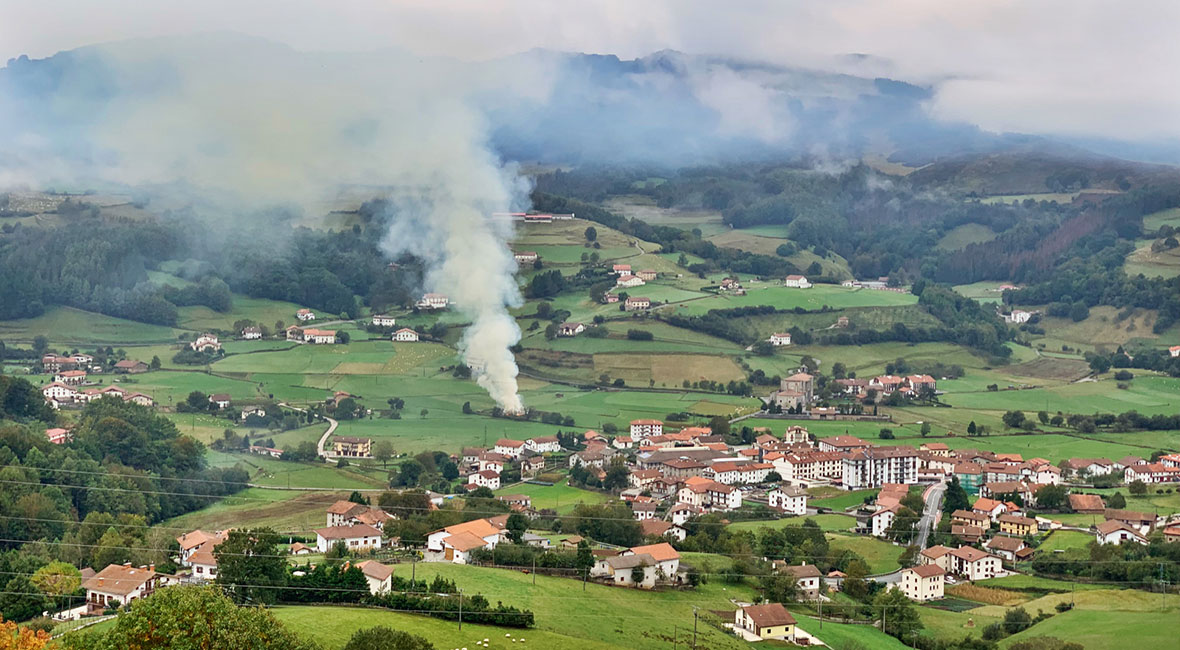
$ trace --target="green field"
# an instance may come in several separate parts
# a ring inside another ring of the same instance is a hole
[[[824,498],[809,499],[808,505],[814,507],[824,507],[829,508],[836,512],[844,511],[848,508],[862,504],[864,501],[865,497],[876,494],[878,490],[861,490],[857,491],[840,491],[840,495]]]
[[[949,231],[941,238],[936,246],[937,250],[952,251],[960,250],[971,244],[989,242],[998,235],[987,226],[974,223],[967,223],[956,227]]]
[[[917,297],[908,293],[851,289],[833,285],[817,285],[807,289],[798,289],[779,286],[751,286],[745,296],[719,295],[676,305],[676,313],[687,315],[700,315],[712,309],[731,309],[736,307],[769,305],[781,309],[792,309],[799,307],[810,310],[817,310],[826,305],[834,309],[853,307],[890,306],[916,304]]]
[[[1180,402],[1180,378],[1153,376],[1141,376],[1132,381],[1126,390],[1117,389],[1114,381],[1086,382],[1061,386],[1015,391],[960,393],[947,395],[944,401],[956,407],[974,410],[1004,411],[1014,409],[1036,412],[1040,410],[1063,411],[1068,413],[1121,412],[1135,410],[1146,415],[1175,413]]]
[[[748,530],[757,531],[763,528],[771,528],[776,529],[791,526],[801,526],[806,520],[811,520],[818,524],[823,531],[847,531],[854,527],[856,523],[855,518],[846,515],[830,514],[823,514],[804,517],[792,517],[773,520],[743,521],[734,523],[727,526],[732,530]]]
[[[246,525],[255,526],[269,526],[281,533],[304,533],[325,525],[325,509],[336,500],[347,498],[349,492],[302,492],[257,488],[249,488],[232,496],[216,502],[205,508],[167,520],[161,525],[177,529],[191,530],[199,528],[207,530],[219,530]]]
[[[232,307],[229,312],[221,313],[204,306],[182,307],[178,309],[178,324],[185,329],[196,330],[204,330],[215,329],[232,331],[234,322],[243,319],[248,319],[272,328],[277,321],[282,321],[288,325],[294,323],[296,319],[295,312],[302,307],[291,303],[260,298],[253,298],[238,294],[234,294]]]
[[[847,549],[857,553],[867,562],[871,574],[880,574],[887,573],[897,570],[900,566],[898,559],[903,552],[904,548],[873,537],[847,535],[834,533],[826,533],[831,554]]]
[[[1058,550],[1066,550],[1074,548],[1078,548],[1082,549],[1087,548],[1095,540],[1094,535],[1078,531],[1062,530],[1057,530],[1051,532],[1037,548],[1037,553],[1052,553]]]
[[[1024,604],[1026,611],[1034,612],[1040,609],[1050,613],[1058,602],[1075,602],[1073,609],[1055,616],[1001,642],[1001,648],[1034,636],[1053,636],[1082,644],[1088,650],[1120,650],[1129,642],[1144,650],[1170,650],[1178,647],[1174,624],[1180,611],[1180,597],[1174,595],[1162,596],[1143,591],[1092,590],[1073,593],[1052,594]],[[1002,614],[1003,608],[988,606],[976,610],[987,615]]]
[[[546,509],[553,509],[559,514],[565,514],[571,512],[577,504],[593,505],[613,500],[614,496],[605,493],[582,489],[569,486],[568,481],[564,480],[554,485],[546,486],[523,483],[506,486],[496,491],[496,495],[519,494],[530,496],[532,503],[532,507],[537,510]]]
[[[168,327],[131,321],[66,307],[53,307],[40,317],[5,321],[0,321],[0,338],[8,342],[30,342],[38,335],[45,335],[52,344],[75,346],[93,346],[98,344],[163,343],[175,341],[181,330]]]

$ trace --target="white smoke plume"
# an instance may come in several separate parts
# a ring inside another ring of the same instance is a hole
[[[21,112],[23,97],[0,97],[0,142],[9,168],[20,169],[19,181],[38,186],[156,188],[160,204],[191,205],[195,195],[203,198],[207,223],[225,225],[252,209],[279,204],[299,206],[311,224],[345,192],[370,198],[388,193],[394,206],[391,229],[383,243],[390,253],[411,252],[425,260],[427,289],[448,295],[472,321],[459,346],[478,381],[505,411],[521,411],[511,347],[521,336],[506,307],[521,304],[512,254],[507,245],[512,223],[491,220],[491,213],[523,208],[527,190],[513,167],[503,165],[488,147],[488,127],[478,98],[496,93],[518,102],[544,93],[547,83],[544,67],[523,60],[476,67],[392,52],[341,55],[297,52],[285,46],[234,35],[214,34],[163,40],[131,41],[81,49],[70,55],[88,64],[65,66],[69,70],[83,70],[97,78],[67,80],[48,101],[27,103],[54,107],[50,113]]]

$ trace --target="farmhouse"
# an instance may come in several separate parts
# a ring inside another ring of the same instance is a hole
[[[658,275],[655,270],[645,269],[646,270],[641,270],[635,273],[636,276],[645,281],[652,281],[656,279]]]
[[[395,317],[384,314],[376,314],[371,317],[371,324],[377,327],[387,328],[395,326],[396,322]]]
[[[297,310],[296,317],[300,322],[304,322],[314,320],[317,316],[309,309],[304,308]]]
[[[907,598],[919,602],[943,598],[944,594],[945,570],[936,564],[925,564],[905,569],[901,573],[898,587]]]
[[[425,556],[425,561],[443,561],[461,564],[467,563],[471,551],[480,548],[494,548],[501,538],[509,515],[502,515],[492,518],[469,521],[432,532],[428,536]]]
[[[495,452],[514,459],[519,457],[525,449],[525,441],[502,438],[496,441],[494,449]]]
[[[231,397],[227,394],[219,393],[217,394],[213,394],[209,396],[208,400],[211,404],[215,404],[218,409],[228,408],[231,403]]]
[[[524,447],[528,450],[539,454],[550,452],[555,453],[561,451],[560,442],[556,436],[544,436],[534,438],[524,441]]]
[[[371,457],[371,448],[372,442],[370,438],[364,437],[342,436],[336,436],[333,440],[333,448],[336,456],[365,458]]]
[[[645,285],[646,283],[644,280],[634,275],[627,274],[618,276],[616,282],[616,286],[626,288],[631,288]]]
[[[392,335],[392,340],[396,342],[419,342],[419,335],[415,330],[408,328],[401,328]]]
[[[514,260],[519,264],[532,264],[540,259],[538,253],[531,251],[522,251],[514,253]]]
[[[128,563],[120,565],[112,564],[83,582],[82,586],[86,591],[86,602],[89,614],[101,614],[105,609],[122,606],[151,595],[166,580],[165,576],[154,571],[154,566],[134,568]]]
[[[780,602],[758,605],[751,605],[742,607],[735,612],[734,628],[760,639],[781,639],[793,642],[795,635],[795,619]]]
[[[45,434],[48,441],[53,444],[63,444],[69,441],[72,437],[68,429],[60,428],[50,428],[46,430]]]
[[[791,333],[774,333],[769,337],[768,342],[773,346],[789,346],[791,343]]]
[[[64,370],[57,373],[54,377],[54,382],[73,386],[82,384],[86,380],[87,372],[82,370]]]
[[[137,374],[147,372],[149,368],[147,364],[141,361],[132,359],[119,360],[114,366],[115,373],[126,374]]]
[[[1171,467],[1158,462],[1138,464],[1128,467],[1124,470],[1124,481],[1128,483],[1139,481],[1146,483],[1168,483],[1180,481],[1180,468]]]
[[[338,500],[326,509],[326,523],[328,527],[356,524],[366,524],[381,530],[386,522],[394,518],[379,507],[356,503],[344,500]]]
[[[1128,525],[1137,530],[1142,534],[1146,535],[1154,528],[1156,521],[1155,515],[1135,511],[1115,509],[1108,509],[1103,513],[1106,520],[1118,521]]]
[[[1077,513],[1086,514],[1102,514],[1105,510],[1105,505],[1100,495],[1080,494],[1070,493],[1068,499],[1070,509]]]
[[[337,334],[335,330],[323,330],[311,328],[306,328],[302,330],[303,342],[314,344],[335,344],[337,341]]]
[[[1175,358],[1180,357],[1180,345],[1175,346],[1170,346],[1169,351],[1170,357]]]
[[[215,545],[212,541],[198,548],[189,558],[187,562],[192,571],[192,577],[197,580],[206,581],[217,579],[218,562],[212,550]]]
[[[649,298],[643,297],[628,297],[624,303],[624,311],[630,311],[645,310],[651,308],[651,302]]]
[[[43,387],[42,391],[44,398],[57,408],[58,403],[70,403],[77,399],[78,393],[74,388],[63,383],[55,381]]]
[[[428,293],[415,303],[416,307],[420,309],[444,309],[448,307],[449,303],[448,297],[442,294],[434,293]]]
[[[262,338],[262,331],[260,327],[254,326],[249,326],[242,329],[240,333],[241,338],[247,340],[256,340]]]
[[[792,576],[796,579],[796,585],[801,596],[806,599],[814,599],[819,596],[821,573],[815,565],[805,563],[799,566],[781,565],[776,561],[773,565],[776,572]]]
[[[605,304],[613,304],[619,302],[619,296],[612,293],[607,292],[603,294],[601,301]]]
[[[622,275],[629,275],[631,272],[631,265],[627,264],[613,264],[611,274]]]
[[[812,285],[805,276],[799,275],[788,275],[784,280],[783,284],[787,287],[806,289],[811,287]]]
[[[1029,548],[1022,538],[998,535],[985,542],[984,546],[987,550],[1011,562],[1021,561],[1026,559],[1032,555],[1033,549]]]
[[[365,524],[347,524],[318,529],[314,531],[317,536],[316,551],[321,552],[326,552],[337,543],[344,543],[349,551],[368,550],[376,550],[382,547],[382,532],[373,526]]]
[[[1116,545],[1128,542],[1133,542],[1146,545],[1148,540],[1139,531],[1123,522],[1114,520],[1110,520],[1096,526],[1096,540],[1098,544],[1103,545],[1111,544]]]
[[[567,337],[571,337],[584,332],[586,328],[583,323],[571,322],[563,322],[558,328],[557,332],[558,336]]]
[[[220,351],[222,347],[217,336],[210,333],[204,333],[197,337],[194,341],[190,342],[189,346],[192,350],[200,352],[213,352]]]

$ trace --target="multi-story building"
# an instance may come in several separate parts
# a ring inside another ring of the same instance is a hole
[[[880,487],[883,483],[913,484],[917,482],[918,472],[918,456],[915,448],[897,446],[895,447],[872,447],[855,451],[844,456],[843,463],[842,481],[844,489],[851,490]]]

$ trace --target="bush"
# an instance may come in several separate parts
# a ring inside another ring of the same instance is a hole
[[[631,340],[642,341],[650,341],[654,339],[652,332],[645,330],[629,329],[627,333],[627,338]]]
[[[375,627],[356,631],[342,650],[434,650],[435,646],[423,637],[416,635],[382,626]]]

